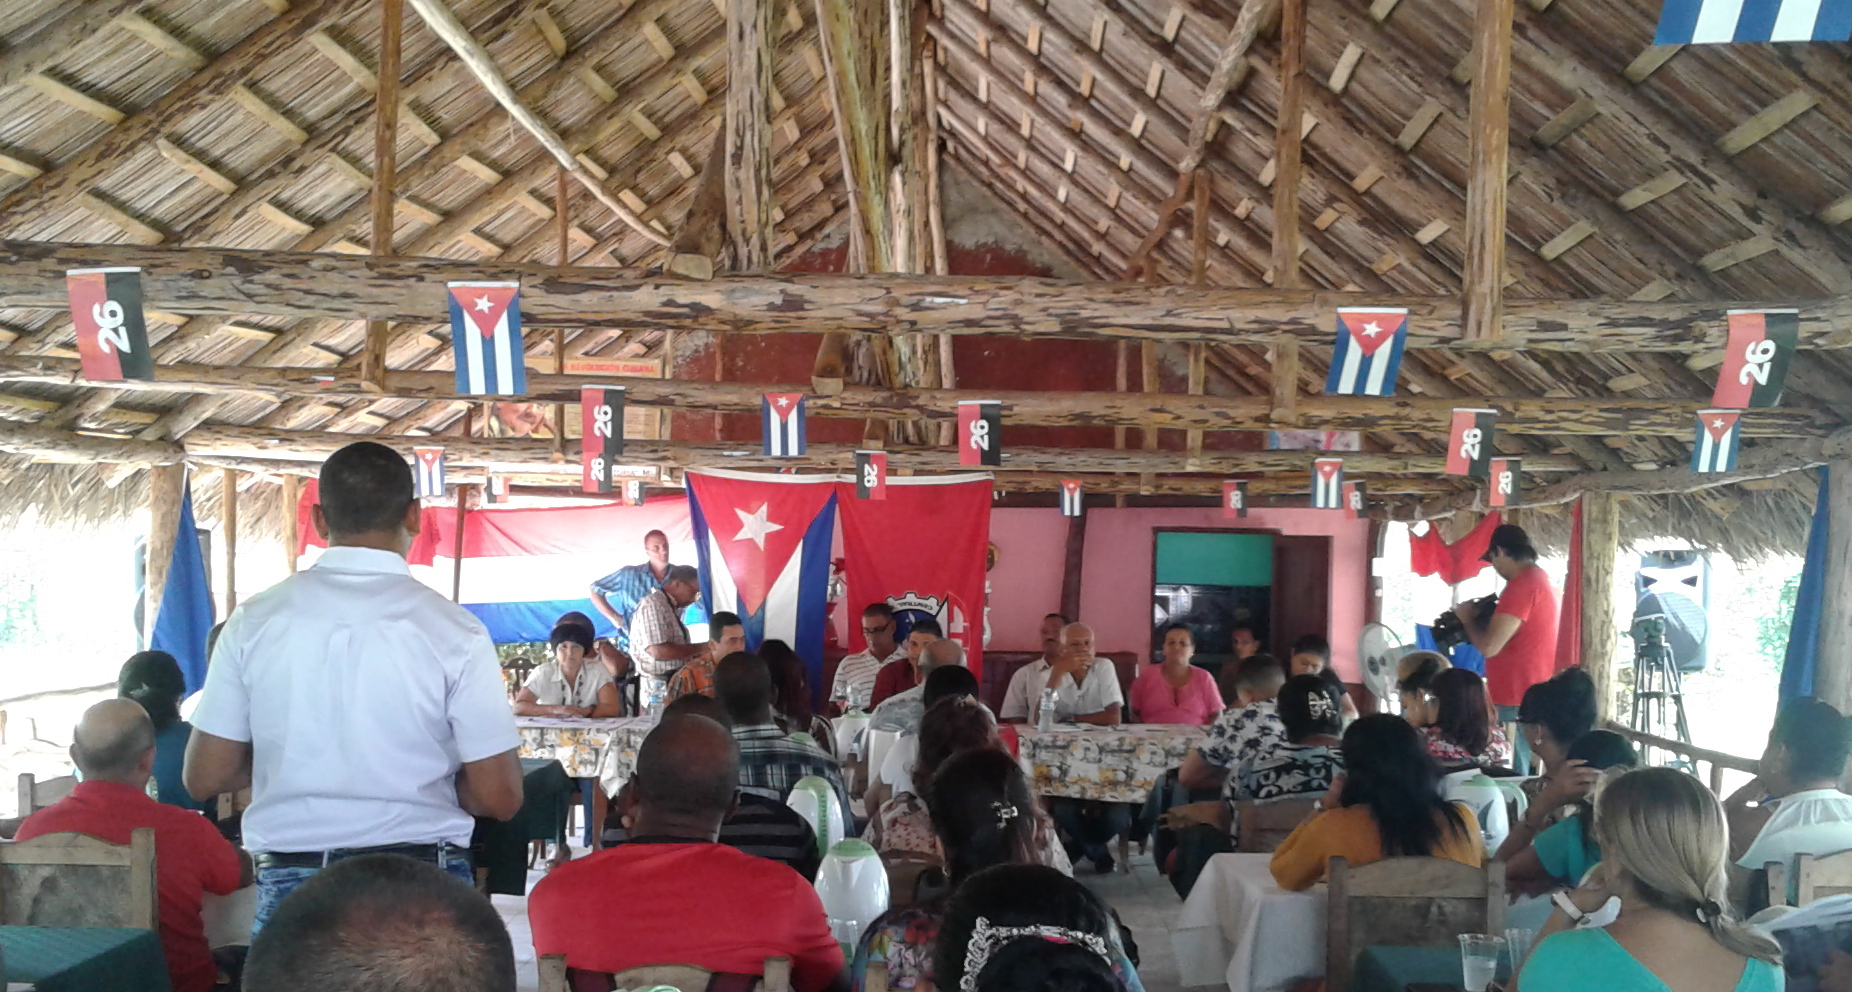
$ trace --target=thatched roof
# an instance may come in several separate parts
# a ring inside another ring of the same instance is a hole
[[[1530,0],[1518,6],[1514,40],[1507,297],[1802,301],[1852,292],[1852,50],[1841,44],[1649,47],[1658,0]],[[364,251],[373,123],[370,92],[380,39],[375,5],[361,0],[16,0],[0,8],[0,235],[24,240]],[[1089,279],[1121,279],[1169,198],[1204,88],[1236,24],[1238,0],[935,0],[923,18],[937,58],[936,108],[947,160]],[[1456,294],[1462,286],[1471,5],[1455,0],[1313,3],[1306,33],[1308,131],[1299,198],[1305,225],[1304,279],[1310,286],[1377,296]],[[713,0],[456,0],[451,6],[535,112],[559,131],[617,197],[664,233],[679,225],[719,128],[726,73],[722,4]],[[408,13],[404,33],[396,252],[464,259],[555,262],[554,166],[436,37]],[[160,441],[204,423],[397,434],[455,429],[465,405],[441,401],[207,396],[18,382],[0,392],[0,418]],[[774,133],[778,264],[842,236],[847,200],[812,3],[779,0]],[[1708,398],[1717,357],[1711,354],[1409,351],[1402,391],[1421,396]],[[1208,282],[1249,288],[1268,284],[1278,42],[1265,30],[1244,60],[1253,71],[1221,107],[1204,163],[1210,177]],[[1746,556],[1801,548],[1813,497],[1811,477],[1790,477],[1766,487],[1634,498],[1625,518],[1633,536],[1677,536]],[[365,337],[362,323],[256,317],[227,322],[149,314],[158,361],[224,365],[353,365]],[[33,499],[52,517],[99,517],[137,507],[139,486],[112,466],[43,465],[4,463],[0,516]],[[1508,454],[1570,456],[1588,472],[1682,465],[1689,441],[1671,436],[1506,435]],[[655,265],[662,253],[577,186],[568,191],[572,261],[592,265]],[[1797,357],[1784,403],[1842,425],[1852,404],[1852,351],[1818,349]],[[1204,354],[1208,394],[1268,396],[1272,372],[1263,348],[1216,344]],[[72,355],[67,313],[0,309],[5,354]],[[571,355],[661,355],[661,331],[567,331]],[[433,327],[398,326],[392,368],[447,368],[449,351]],[[1189,280],[1192,232],[1178,223],[1150,254],[1159,281]],[[1377,432],[1365,437],[1366,450],[1431,455],[1442,447],[1433,433]],[[1330,352],[1307,348],[1300,381],[1315,392]],[[551,356],[551,336],[534,334],[529,354]]]

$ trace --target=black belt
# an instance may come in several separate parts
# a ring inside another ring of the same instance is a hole
[[[432,863],[453,860],[468,861],[468,850],[451,844],[399,844],[364,848],[330,850],[325,852],[269,852],[256,854],[253,858],[256,868],[309,867],[319,868],[339,860],[369,854],[392,854]]]

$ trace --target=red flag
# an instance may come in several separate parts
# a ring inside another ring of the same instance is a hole
[[[887,500],[887,455],[884,451],[858,450],[855,454],[855,481],[857,498],[867,500]]]
[[[959,418],[958,440],[960,465],[973,466],[1001,466],[1000,431],[1000,415],[1001,405],[999,401],[960,401],[958,406]]]
[[[1493,454],[1492,435],[1497,415],[1496,409],[1453,409],[1450,424],[1450,435],[1445,474],[1485,478],[1489,475],[1489,464]]]
[[[1729,328],[1724,361],[1720,368],[1711,406],[1732,409],[1772,407],[1779,401],[1790,362],[1796,349],[1798,336],[1798,310],[1772,310],[1768,311],[1732,311],[1728,314]]]
[[[931,616],[965,648],[967,666],[980,674],[985,620],[985,587],[992,486],[988,479],[955,476],[934,478],[889,478],[886,501],[839,499],[847,602],[863,605],[883,601],[895,609],[906,628],[914,619]],[[850,650],[860,650],[865,646],[857,627],[850,624]]]
[[[1248,513],[1248,484],[1244,481],[1224,481],[1223,486],[1223,498],[1222,505],[1224,518],[1245,518]]]
[[[137,267],[118,267],[67,271],[67,289],[84,378],[94,381],[153,380],[152,354],[146,336],[139,271]]]

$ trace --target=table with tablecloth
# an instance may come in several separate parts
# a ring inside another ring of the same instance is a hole
[[[39,992],[170,992],[171,987],[161,945],[155,930],[133,928],[0,926],[0,947],[7,983],[29,983]]]
[[[1199,744],[1206,730],[1202,726],[1159,724],[1123,724],[1115,727],[1083,725],[1060,725],[1046,732],[1027,725],[1015,725],[1020,761],[1037,795],[1127,803],[1142,804],[1167,770],[1179,767],[1190,750]]]
[[[526,895],[528,844],[534,841],[560,841],[566,834],[570,801],[574,783],[557,760],[522,758],[524,805],[511,821],[498,821],[483,817],[477,818],[471,844],[474,868],[488,871],[486,883],[489,894]]]
[[[649,725],[654,721],[640,717],[596,719],[535,717],[516,717],[516,724],[522,740],[519,755],[525,759],[557,760],[570,778],[582,779],[596,778],[606,749],[615,741],[621,742],[631,736],[630,731],[638,725]]]
[[[1226,984],[1232,992],[1277,992],[1324,973],[1327,891],[1323,883],[1297,893],[1280,888],[1269,871],[1270,854],[1220,854],[1210,860],[1189,895],[1171,935],[1183,987]]]

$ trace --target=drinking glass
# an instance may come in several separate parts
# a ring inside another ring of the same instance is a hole
[[[1514,981],[1530,948],[1536,937],[1537,930],[1525,928],[1512,927],[1505,930],[1506,950],[1511,965],[1510,976]]]
[[[1499,959],[1505,944],[1505,938],[1501,936],[1472,933],[1459,935],[1462,957],[1463,985],[1466,992],[1485,992],[1495,976]]]

